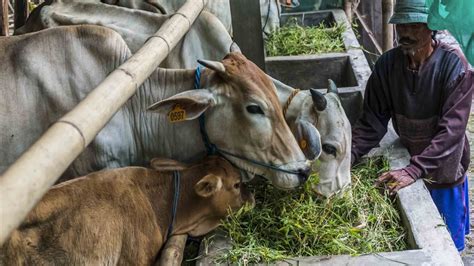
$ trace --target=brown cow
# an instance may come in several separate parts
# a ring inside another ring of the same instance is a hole
[[[181,177],[179,198],[176,217],[171,234],[188,234],[192,236],[199,236],[207,233],[219,225],[220,220],[228,214],[229,208],[235,210],[247,202],[252,203],[253,197],[241,184],[240,172],[224,159],[216,157],[208,157],[203,162],[186,167],[174,161],[157,159],[152,161],[152,166],[162,169],[163,171],[139,167],[130,167],[101,171],[54,186],[31,212],[26,219],[0,250],[0,265],[48,265],[53,264],[72,265],[149,265],[154,261],[168,234],[169,225],[172,218],[171,212],[175,189],[172,169],[179,170]]]

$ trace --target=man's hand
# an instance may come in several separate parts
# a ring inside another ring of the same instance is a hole
[[[384,187],[389,190],[391,196],[397,193],[400,189],[409,185],[415,182],[416,180],[407,173],[404,169],[399,169],[401,170],[395,170],[383,173],[383,174],[379,176],[375,183],[376,186],[380,186],[383,184],[387,185]]]

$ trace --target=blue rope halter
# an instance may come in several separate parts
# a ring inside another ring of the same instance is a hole
[[[298,175],[300,173],[297,171],[283,169],[277,166],[261,162],[239,155],[234,154],[223,150],[218,148],[216,145],[211,142],[207,133],[205,126],[205,115],[206,114],[202,113],[199,118],[199,123],[202,139],[206,148],[208,155],[219,155],[226,158],[226,155],[240,159],[250,163],[256,165],[271,169],[277,171],[292,174]],[[195,72],[194,89],[200,89],[201,73],[201,66],[198,65]]]

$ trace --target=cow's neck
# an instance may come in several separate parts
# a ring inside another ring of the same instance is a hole
[[[206,233],[217,227],[220,221],[224,217],[220,217],[210,214],[214,211],[210,208],[211,203],[209,199],[203,198],[198,196],[195,191],[194,186],[202,177],[205,169],[191,168],[180,172],[180,176],[177,211],[174,221],[172,217],[173,201],[177,190],[174,183],[174,178],[172,172],[166,172],[159,175],[160,181],[158,186],[148,194],[159,226],[162,230],[163,241],[165,241],[168,234],[168,230],[172,230],[171,235],[188,233],[193,230],[199,225],[204,225],[209,229]],[[172,221],[174,222],[172,227],[169,226]]]
[[[182,191],[180,192],[179,205],[178,205],[176,218],[172,234],[186,234],[192,232],[197,236],[206,234],[214,229],[219,225],[221,220],[226,217],[217,215],[211,205],[212,203],[210,198],[205,198],[198,196],[195,192],[194,185],[199,181],[200,177],[192,182],[187,182],[181,187]],[[186,175],[181,178],[185,179]]]
[[[133,125],[135,146],[137,150],[136,156],[143,160],[137,164],[146,164],[152,157],[165,157],[184,162],[192,161],[205,155],[205,151],[200,132],[198,120],[187,121],[175,123],[170,123],[165,115],[161,115],[147,111],[146,108],[154,103],[167,98],[184,91],[191,90],[194,88],[194,78],[195,74],[194,70],[170,70],[158,69],[148,80],[149,83],[141,87],[134,100],[130,105],[136,108],[138,105],[140,111],[132,110],[134,121],[131,121]],[[202,83],[203,85],[210,76],[205,72],[202,73]],[[143,140],[149,141],[145,144]]]
[[[295,89],[288,86],[279,86],[275,83],[277,90],[278,98],[283,109],[287,104],[291,97],[292,97],[285,114],[285,118],[286,122],[290,125],[294,123],[297,118],[301,115],[302,107],[305,100],[308,95],[308,91],[300,91],[294,95]]]

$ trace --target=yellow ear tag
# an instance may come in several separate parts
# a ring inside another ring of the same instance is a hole
[[[171,123],[183,121],[186,119],[186,112],[181,106],[177,104],[173,108],[168,114],[168,118]]]
[[[307,147],[307,143],[305,139],[301,139],[299,144],[301,149],[305,149]]]

